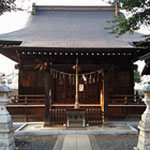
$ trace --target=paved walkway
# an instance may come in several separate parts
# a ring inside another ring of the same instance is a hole
[[[64,144],[63,142],[62,150],[92,150],[88,135],[66,135],[64,139]]]
[[[63,136],[58,136],[58,138],[56,142],[56,144],[53,150],[98,150],[99,148],[97,144],[96,143],[91,145],[91,143],[93,143],[92,140],[93,142],[93,137],[91,137],[87,135],[67,135]]]

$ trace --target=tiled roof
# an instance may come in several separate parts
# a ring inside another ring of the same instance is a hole
[[[31,16],[25,28],[22,29],[17,31],[5,34],[1,34],[0,36],[0,40],[16,40],[23,41],[21,45],[23,46],[44,47],[129,47],[131,46],[127,43],[133,41],[138,41],[141,35],[136,33],[134,35],[130,35],[128,34],[124,35],[118,39],[115,38],[114,35],[109,34],[104,28],[109,26],[111,26],[105,22],[108,20],[112,20],[114,15],[114,12],[106,12],[101,11],[93,12],[81,12],[47,11],[38,11],[36,14]]]

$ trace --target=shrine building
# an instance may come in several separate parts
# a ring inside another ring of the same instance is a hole
[[[115,11],[115,6],[43,6],[33,5],[33,11],[25,27],[16,31],[0,35],[0,53],[18,63],[15,67],[19,70],[19,83],[17,100],[12,102],[11,107],[7,106],[12,115],[36,116],[32,121],[44,121],[45,121],[45,125],[57,124],[66,124],[68,115],[70,113],[74,119],[84,117],[85,121],[85,124],[100,124],[112,120],[129,120],[141,115],[145,108],[145,106],[141,101],[137,101],[134,95],[134,70],[137,66],[133,63],[138,60],[140,56],[147,54],[149,48],[141,47],[134,47],[129,44],[129,42],[138,41],[141,39],[141,35],[137,33],[131,35],[127,33],[119,38],[115,38],[114,35],[110,34],[104,28],[112,25],[106,22],[114,19]],[[26,121],[31,121],[29,117]]]

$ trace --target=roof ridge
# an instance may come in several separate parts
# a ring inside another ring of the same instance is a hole
[[[65,11],[69,12],[67,11],[72,12],[115,12],[115,7],[113,6],[73,6],[69,5],[71,6],[66,5],[62,6],[63,5],[36,5],[34,2],[33,5],[32,5],[34,13],[37,11]]]

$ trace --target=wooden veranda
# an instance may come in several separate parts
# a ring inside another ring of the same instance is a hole
[[[11,100],[7,107],[12,116],[13,120],[16,121],[44,121],[45,115],[45,95],[10,95]],[[111,95],[110,97],[109,95],[108,114],[108,118],[110,121],[115,120],[119,121],[136,120],[140,119],[141,114],[145,109],[145,105],[142,101],[142,96],[137,99],[137,95]],[[85,111],[86,109],[86,119],[88,124],[97,124],[102,123],[102,119],[103,113],[101,110],[100,104],[80,104],[80,107]],[[66,123],[66,110],[69,106],[69,108],[74,108],[74,104],[52,104],[52,109],[50,109],[51,116],[50,121],[53,123],[57,124],[61,124]]]

